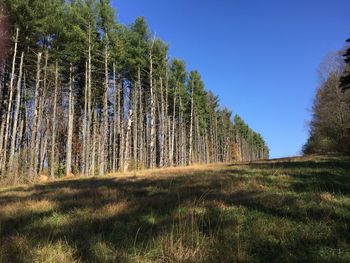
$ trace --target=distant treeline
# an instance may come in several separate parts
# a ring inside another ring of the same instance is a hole
[[[335,57],[324,62],[320,71],[323,78],[321,85],[317,91],[312,110],[312,120],[310,124],[310,136],[302,151],[306,154],[318,153],[323,154],[327,153],[350,154],[350,46],[348,45],[344,51],[340,51]],[[350,44],[350,38],[346,41]]]
[[[33,180],[39,173],[46,173],[54,177],[69,174],[93,175],[135,169],[188,165],[199,163],[246,161],[269,158],[269,150],[262,137],[248,127],[238,115],[232,120],[232,112],[220,106],[218,97],[206,90],[199,71],[187,72],[184,61],[169,57],[168,45],[151,33],[144,18],[140,17],[128,27],[116,22],[115,13],[108,0],[35,0],[3,0],[1,15],[8,22],[8,50],[1,64],[0,81],[0,172],[2,177],[14,180],[26,179]]]

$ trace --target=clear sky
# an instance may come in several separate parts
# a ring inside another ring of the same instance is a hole
[[[319,65],[328,53],[336,51],[343,47],[346,39],[350,37],[350,0],[344,0],[143,0],[110,0],[117,11],[117,20],[124,24],[131,24],[137,16],[144,16],[153,32],[169,44],[171,56],[186,60],[187,70],[196,69],[200,71],[207,88],[211,90],[220,97],[221,104],[231,109],[234,114],[238,114],[256,131],[262,134],[271,149],[271,157],[293,156],[299,153],[308,136],[307,123],[310,119],[310,110],[315,90],[320,83],[317,72]]]

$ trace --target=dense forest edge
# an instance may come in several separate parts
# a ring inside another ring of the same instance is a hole
[[[312,119],[309,125],[310,136],[303,148],[303,154],[327,154],[331,153],[341,155],[350,155],[350,44],[350,39],[347,39],[347,44],[344,49],[334,54],[329,55],[320,66],[319,72],[321,83],[316,92],[312,109]]]
[[[205,88],[199,72],[195,70],[187,72],[185,62],[169,56],[167,44],[151,32],[144,18],[139,17],[129,27],[116,22],[115,13],[108,0],[51,1],[1,0],[1,21],[8,26],[1,28],[2,37],[7,36],[7,50],[1,62],[0,83],[0,180],[12,183],[35,180],[38,175],[44,174],[53,179],[66,175],[90,176],[148,168],[181,166],[222,162],[259,160],[269,158],[269,150],[262,136],[254,131],[237,115],[233,117],[231,111],[219,105],[219,98]]]
[[[262,135],[256,132],[239,116],[220,104],[219,98],[207,88],[198,70],[188,71],[185,61],[169,56],[169,45],[154,34],[142,16],[129,25],[120,24],[109,0],[0,0],[0,262],[50,262],[69,263],[92,262],[194,262],[350,262],[350,38],[343,49],[327,57],[320,67],[320,84],[317,89],[312,107],[312,119],[309,124],[309,138],[302,150],[303,156],[270,159],[269,148]]]

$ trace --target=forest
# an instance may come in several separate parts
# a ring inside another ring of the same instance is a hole
[[[0,178],[7,182],[33,181],[38,175],[44,174],[53,179],[67,175],[91,176],[149,168],[182,166],[223,162],[260,160],[269,158],[269,149],[262,136],[250,128],[241,117],[232,115],[232,111],[220,105],[218,97],[206,88],[199,72],[195,70],[187,71],[184,60],[170,57],[168,44],[151,32],[144,17],[139,17],[130,25],[123,25],[117,22],[115,13],[108,0],[50,0],[2,0],[1,19],[8,27],[2,29],[2,35],[6,37],[6,53],[2,55],[0,79]]]
[[[308,62],[332,45],[327,40],[321,49],[312,41],[311,49],[301,33],[339,41],[332,24],[327,34],[328,23],[317,24],[322,30],[316,34],[315,23],[317,17],[326,23],[320,7],[305,1],[260,1],[228,1],[212,16],[226,31],[214,26],[204,34],[220,36],[244,56],[228,56],[230,68],[215,60],[219,52],[204,58],[220,69],[218,77],[231,87],[232,78],[226,79],[224,70],[244,79],[243,87],[232,87],[232,104],[247,103],[247,112],[241,110],[240,116],[220,103],[220,98],[209,90],[223,91],[225,87],[207,87],[199,70],[188,69],[191,61],[173,57],[170,46],[152,31],[144,17],[138,17],[129,25],[121,24],[111,0],[0,0],[0,262],[56,263],[106,262],[175,263],[253,262],[350,262],[350,38],[342,49],[326,57],[319,67],[319,81],[311,109],[308,139],[302,150],[303,156],[274,158],[286,151],[293,152],[295,131],[298,103],[306,93],[294,83],[309,82]],[[203,20],[207,19],[217,1],[211,1],[210,6],[197,8]],[[231,32],[241,32],[242,39],[252,31],[254,39],[235,42],[237,35]],[[262,136],[251,127],[262,127],[272,152]],[[306,7],[311,7],[316,18],[303,17]],[[225,20],[235,8],[240,20]],[[184,1],[186,8],[206,1]],[[250,77],[259,82],[247,83],[245,61]],[[328,14],[335,3],[329,3],[323,7]],[[239,68],[231,67],[232,59],[239,61]],[[281,40],[281,32],[294,35]],[[272,34],[259,30],[266,27],[273,30]],[[246,121],[253,112],[256,122]],[[263,20],[250,18],[261,13]],[[282,55],[285,64],[277,63]],[[300,42],[287,42],[296,37]],[[297,76],[295,68],[304,72]],[[219,32],[231,33],[233,38]],[[342,35],[340,43],[349,36]],[[151,25],[151,17],[145,14]],[[186,49],[192,49],[187,41]]]
[[[312,109],[312,119],[309,126],[310,136],[303,148],[303,154],[327,154],[350,155],[350,47],[348,43],[350,43],[350,39],[348,39],[347,44],[344,48],[326,59],[320,66],[321,84],[317,90]]]

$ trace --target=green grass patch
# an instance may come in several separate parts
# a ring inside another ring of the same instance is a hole
[[[350,262],[350,159],[341,157],[291,159],[263,162],[202,167],[169,175],[153,171],[150,176],[85,178],[74,180],[63,180],[38,185],[2,188],[0,192],[0,262]]]

